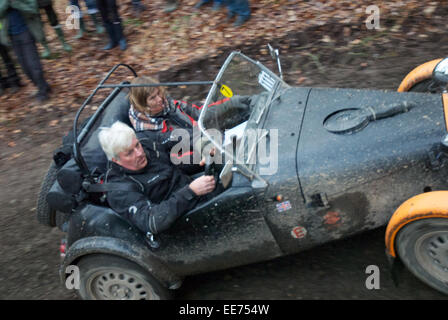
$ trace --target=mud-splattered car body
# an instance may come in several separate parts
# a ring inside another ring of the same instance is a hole
[[[243,139],[250,128],[258,134],[252,143],[235,145],[236,159],[241,152],[243,160],[252,157],[252,162],[225,161],[219,176],[226,186],[224,191],[179,219],[167,232],[154,236],[143,234],[105,205],[84,201],[71,208],[63,228],[67,233],[67,252],[61,267],[61,276],[65,282],[67,266],[78,264],[84,257],[99,254],[114,255],[133,262],[147,272],[164,288],[177,289],[185,276],[267,260],[301,251],[321,244],[385,225],[397,207],[407,199],[422,192],[447,189],[447,169],[442,165],[443,155],[440,149],[440,141],[446,134],[443,105],[439,95],[346,89],[291,87],[263,66],[235,51],[227,60],[214,82],[204,106],[230,95],[228,89],[235,95],[247,95],[260,98],[254,105],[250,117],[245,120]],[[118,119],[126,121],[128,104],[126,94],[118,88],[108,107],[90,131]],[[222,141],[208,135],[207,130],[215,127],[222,131],[221,120],[208,115],[205,107],[199,120],[200,129],[224,155],[229,153]],[[246,74],[254,80],[250,88],[233,76],[235,70],[244,70],[246,65],[249,69]],[[368,121],[352,125],[360,110],[367,110]],[[262,160],[259,154],[261,142],[268,145],[269,155]],[[96,161],[89,159],[86,151],[86,163]],[[242,123],[231,123],[230,129]]]

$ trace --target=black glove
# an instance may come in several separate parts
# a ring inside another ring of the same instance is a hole
[[[237,95],[230,98],[229,102],[228,102],[230,106],[235,107],[249,107],[251,103],[252,97],[253,96],[241,96]]]

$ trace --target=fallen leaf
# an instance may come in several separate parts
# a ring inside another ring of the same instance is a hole
[[[9,160],[13,160],[23,155],[25,153],[23,152],[19,153],[14,153],[9,159]]]
[[[307,78],[305,77],[301,77],[297,80],[296,84],[297,83],[298,85],[301,84],[307,80]]]

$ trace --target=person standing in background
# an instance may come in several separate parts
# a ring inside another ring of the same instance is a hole
[[[248,0],[223,0],[225,1],[228,8],[228,20],[233,19],[231,18],[236,17],[234,24],[235,27],[238,27],[242,25],[247,21],[250,19],[250,14],[251,14]]]
[[[127,46],[126,40],[123,33],[123,29],[120,17],[118,11],[118,6],[115,0],[96,0],[97,8],[99,9],[103,22],[105,28],[109,36],[109,43],[102,50],[109,50],[119,45],[121,50],[126,50]]]
[[[63,31],[55,11],[52,4],[52,0],[37,0],[39,9],[43,9],[47,16],[48,20],[50,24],[56,32],[57,36],[63,47],[64,51],[69,52],[73,51],[70,45],[66,43]],[[49,48],[44,34],[43,41],[40,43],[44,46],[44,51],[41,57],[46,59],[51,57],[51,52]]]
[[[132,5],[134,14],[138,16],[140,16],[140,15],[146,8],[141,2],[141,0],[131,0]]]
[[[98,10],[96,6],[96,1],[94,0],[85,0],[85,4],[87,7],[87,11],[91,19],[94,24],[96,31],[97,34],[101,34],[104,33],[104,29],[100,22],[98,20],[97,16]],[[76,17],[79,19],[79,27],[78,33],[75,37],[75,39],[79,39],[83,37],[84,33],[85,32],[86,32],[85,22],[83,18],[83,14],[81,9],[79,5],[79,1],[77,0],[70,0],[70,5],[75,6],[77,7],[79,11],[78,10],[79,16]]]
[[[228,7],[227,21],[229,21],[233,18],[236,17],[234,24],[234,26],[238,27],[244,24],[248,20],[250,19],[250,9],[248,0],[200,0],[193,6],[197,9],[213,1],[213,5],[212,9],[215,11],[219,10],[224,5]]]
[[[212,9],[216,11],[220,9],[223,4],[224,1],[225,3],[225,0],[199,0],[195,5],[194,7],[197,9],[198,9],[204,5],[205,5],[213,1],[213,4]]]
[[[35,96],[38,102],[43,102],[49,99],[48,95],[51,91],[49,84],[45,81],[42,65],[38,53],[36,45],[36,41],[41,42],[44,37],[44,34],[36,0],[0,0],[0,42],[4,45],[12,45],[16,57],[24,72],[38,89],[38,91]]]
[[[165,5],[164,11],[165,13],[169,13],[175,11],[177,9],[178,5],[178,0],[165,0],[166,4]]]
[[[19,77],[16,71],[13,60],[9,54],[8,49],[4,44],[0,44],[0,54],[3,60],[5,68],[6,75],[4,76],[4,72],[0,73],[0,95],[2,95],[5,89],[10,88],[10,93],[13,94],[17,92],[22,85]]]

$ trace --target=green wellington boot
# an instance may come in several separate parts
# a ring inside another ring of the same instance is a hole
[[[90,16],[94,24],[96,31],[97,34],[101,34],[104,33],[105,30],[103,26],[98,22],[97,15],[95,14],[90,14]]]
[[[167,0],[166,3],[165,7],[163,11],[166,13],[170,13],[174,11],[178,8],[178,5],[177,0]]]
[[[82,17],[80,17],[79,20],[79,27],[80,27],[77,34],[74,38],[77,39],[79,39],[83,37],[84,33],[85,32],[86,32],[84,21]]]
[[[44,59],[49,59],[51,56],[51,52],[49,48],[48,44],[45,37],[41,43],[44,49],[41,55],[41,58]]]
[[[72,51],[72,47],[68,44],[66,43],[62,28],[61,29],[61,25],[56,25],[58,26],[54,26],[54,29],[59,39],[62,44],[64,51],[69,52],[71,52]]]

